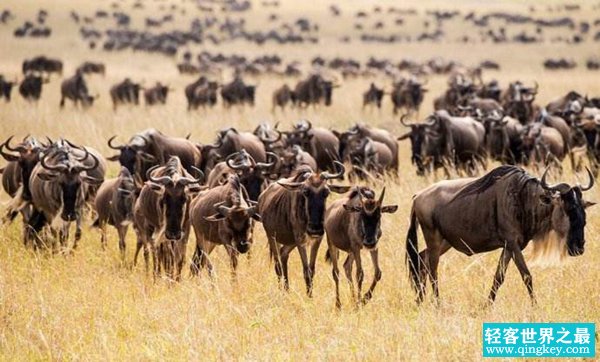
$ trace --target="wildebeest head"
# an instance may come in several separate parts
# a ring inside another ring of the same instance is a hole
[[[186,175],[177,156],[172,156],[164,167],[164,176],[153,176],[154,169],[149,170],[148,175],[149,180],[148,184],[154,191],[159,193],[159,205],[161,217],[164,222],[164,236],[169,240],[180,240],[183,236],[183,226],[187,216],[189,204],[193,194],[201,190],[198,185],[202,180],[203,176],[201,171],[197,170],[200,175],[199,179]]]
[[[119,151],[119,154],[109,157],[108,160],[113,161],[119,161],[120,165],[128,169],[128,170],[132,175],[136,174],[136,170],[140,174],[145,174],[141,163],[155,163],[156,161],[155,157],[144,151],[145,146],[147,146],[149,142],[147,138],[143,136],[138,136],[142,141],[142,145],[134,144],[135,143],[120,145],[113,145],[113,142],[117,136],[115,135],[108,140],[108,146],[112,149]]]
[[[243,148],[241,151],[233,153],[227,157],[225,162],[229,168],[236,172],[247,191],[251,200],[257,200],[262,188],[265,177],[269,174],[271,169],[276,169],[280,158],[275,154],[267,151],[267,156],[270,160],[270,162],[256,162],[248,152]]]
[[[23,200],[31,200],[31,194],[29,188],[29,181],[32,171],[39,161],[39,154],[44,148],[42,144],[32,137],[25,137],[21,143],[14,147],[9,144],[14,136],[10,136],[3,144],[0,144],[0,155],[2,155],[4,159],[10,162],[17,162],[20,168],[22,185],[23,185],[22,196]],[[4,146],[9,151],[14,153],[4,152]],[[14,154],[15,151],[19,154]]]
[[[432,128],[436,123],[436,119],[429,119],[428,122],[419,124],[411,123],[407,123],[404,121],[405,115],[401,117],[401,123],[406,127],[410,127],[412,130],[397,138],[400,140],[410,139],[411,145],[411,161],[417,168],[417,175],[423,175],[425,171],[425,158],[435,153],[434,146],[438,144],[436,141],[440,139],[439,134]]]
[[[305,166],[299,167],[293,179],[278,180],[278,184],[290,191],[299,192],[301,196],[298,198],[300,210],[304,212],[307,222],[307,227],[306,231],[309,236],[320,236],[324,234],[324,229],[323,225],[326,200],[331,191],[338,193],[346,193],[351,187],[327,184],[327,180],[332,179],[340,179],[344,174],[345,170],[344,165],[337,161],[334,162],[338,169],[338,173],[332,174],[326,172],[316,173],[309,167]]]
[[[39,162],[45,171],[38,174],[38,177],[44,181],[53,182],[57,182],[61,188],[62,207],[61,218],[65,221],[74,221],[77,217],[77,202],[83,200],[83,192],[82,183],[87,183],[93,185],[99,185],[104,180],[94,178],[87,175],[87,171],[95,170],[99,164],[98,158],[85,149],[85,155],[80,158],[76,158],[69,154],[64,154],[58,155],[56,154],[49,156],[43,154]],[[82,162],[86,160],[90,156],[94,162],[90,166],[85,166]],[[55,163],[48,163],[48,157],[58,161]]]
[[[132,175],[126,167],[122,167],[118,176],[118,183],[116,193],[113,199],[113,205],[118,209],[121,214],[125,216],[125,220],[133,220],[133,215],[136,196],[136,185]]]
[[[261,221],[261,216],[257,213],[256,206],[251,204],[245,197],[245,191],[236,176],[230,176],[228,183],[237,188],[237,191],[231,194],[230,200],[213,205],[217,213],[204,218],[208,221],[213,222],[222,221],[223,228],[220,231],[221,235],[231,240],[238,252],[245,253],[249,251],[253,243],[253,239],[252,234],[254,221]],[[225,206],[229,204],[232,206]]]
[[[363,246],[368,249],[376,249],[378,241],[382,234],[380,225],[382,213],[394,213],[398,210],[398,205],[383,205],[383,201],[385,194],[385,187],[384,187],[378,200],[375,200],[375,195],[373,191],[369,189],[359,190],[360,203],[356,204],[344,204],[343,206],[346,211],[354,213],[358,213],[358,231],[362,241]]]
[[[587,201],[582,198],[582,193],[592,188],[594,184],[594,177],[590,170],[586,168],[589,179],[588,186],[583,186],[579,185],[571,186],[565,183],[561,183],[554,185],[547,185],[546,180],[548,169],[547,167],[541,179],[540,184],[545,191],[541,198],[542,203],[553,206],[552,215],[552,229],[562,238],[566,238],[567,249],[570,256],[577,256],[584,253],[585,240],[584,229],[586,222],[586,208],[595,204],[595,203]]]

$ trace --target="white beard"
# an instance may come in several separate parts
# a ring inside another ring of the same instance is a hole
[[[566,241],[566,236],[562,238],[553,230],[548,233],[537,238],[533,239],[532,247],[527,260],[528,265],[533,266],[539,266],[543,268],[548,267],[557,266],[566,259],[567,255],[568,255]]]

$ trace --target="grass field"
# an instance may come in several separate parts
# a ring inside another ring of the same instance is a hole
[[[241,257],[237,280],[231,280],[226,252],[218,248],[213,255],[217,276],[212,284],[205,274],[193,280],[186,276],[177,286],[146,276],[143,267],[131,268],[135,238],[131,229],[128,236],[127,265],[120,265],[116,232],[110,230],[108,251],[101,251],[99,231],[85,227],[80,248],[70,256],[52,256],[23,248],[20,221],[0,226],[0,360],[215,360],[367,360],[481,360],[481,330],[483,321],[579,321],[600,322],[600,208],[589,209],[585,255],[548,266],[531,266],[538,304],[533,308],[516,268],[512,264],[494,307],[484,308],[500,251],[468,257],[450,250],[440,261],[441,304],[437,306],[429,300],[417,308],[404,264],[405,242],[412,195],[434,181],[416,176],[409,159],[409,144],[400,146],[401,172],[397,181],[387,180],[386,201],[399,205],[399,212],[383,219],[380,258],[383,276],[369,305],[355,309],[345,282],[341,284],[343,309],[336,312],[330,266],[323,261],[325,242],[320,249],[313,299],[306,298],[299,257],[294,251],[290,260],[291,292],[280,291],[269,257],[263,227],[257,226],[251,258]],[[187,113],[182,88],[194,78],[177,75],[174,59],[131,52],[112,54],[89,50],[77,38],[77,27],[68,20],[69,9],[95,11],[109,2],[57,0],[43,5],[50,11],[49,23],[55,32],[51,40],[14,40],[12,28],[37,12],[38,1],[4,0],[0,6],[14,10],[18,18],[9,25],[0,25],[0,72],[10,78],[18,76],[22,59],[40,54],[61,57],[66,63],[65,75],[70,75],[82,60],[97,59],[107,63],[107,77],[91,76],[88,83],[92,93],[101,96],[90,110],[58,109],[60,80],[55,78],[46,86],[39,104],[28,104],[15,93],[12,103],[0,104],[0,139],[13,135],[64,136],[77,143],[95,147],[106,156],[111,155],[105,141],[115,133],[123,141],[136,132],[152,126],[170,135],[183,136],[189,133],[199,142],[212,142],[216,130],[228,125],[250,130],[260,122],[280,120],[285,127],[302,117],[316,124],[342,129],[360,120],[399,133],[403,131],[386,98],[382,112],[361,110],[361,95],[371,80],[347,80],[335,91],[333,107],[270,114],[272,89],[292,79],[269,77],[249,80],[259,84],[256,108],[224,110],[220,105],[212,110]],[[486,58],[497,59],[504,69],[483,74],[485,79],[496,78],[505,86],[510,80],[538,81],[540,105],[573,89],[589,95],[600,95],[600,76],[581,67],[574,71],[553,73],[542,70],[541,63],[547,56],[567,56],[581,62],[598,50],[596,42],[576,45],[481,45],[441,44],[379,45],[341,44],[331,40],[345,30],[344,19],[326,28],[328,3],[285,1],[279,11],[293,19],[303,14],[321,23],[325,43],[317,46],[267,46],[260,48],[246,44],[225,44],[221,50],[252,55],[275,52],[306,61],[316,55],[373,56],[422,59],[439,56],[473,65]],[[163,108],[123,108],[113,113],[108,94],[109,87],[126,76],[152,84],[158,79],[176,88]],[[420,9],[435,7],[486,10],[487,2],[470,0],[451,4],[444,2],[407,2]],[[432,110],[432,99],[444,90],[447,78],[436,76],[431,79],[421,116]],[[506,1],[493,4],[493,8],[523,11],[534,1]],[[342,3],[342,9],[371,8],[376,1]],[[591,201],[600,201],[599,186],[585,194]],[[364,257],[367,284],[373,275],[370,260]],[[577,180],[565,162],[567,183]],[[258,7],[250,16],[257,24],[262,14]],[[117,174],[117,164],[110,164],[109,177]],[[194,241],[192,236],[187,252],[190,258]],[[382,1],[385,7],[395,2]]]

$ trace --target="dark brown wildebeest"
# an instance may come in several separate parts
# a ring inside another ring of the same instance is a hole
[[[100,74],[104,77],[106,69],[104,64],[103,63],[87,61],[83,63],[77,68],[76,72],[80,72],[84,74]]]
[[[583,199],[582,192],[589,190],[594,184],[593,176],[588,168],[589,182],[587,186],[571,186],[565,183],[550,186],[546,182],[547,168],[540,181],[522,169],[512,166],[501,166],[476,179],[462,179],[439,182],[417,193],[413,198],[410,226],[406,238],[407,257],[410,275],[418,295],[418,302],[422,302],[425,291],[426,275],[429,275],[435,297],[439,297],[437,268],[440,257],[452,247],[468,256],[503,248],[489,297],[490,304],[495,300],[498,289],[503,283],[508,263],[513,259],[528,290],[531,300],[535,301],[532,279],[521,251],[533,240],[534,245],[553,239],[572,256],[583,255],[585,240],[586,208],[594,204]],[[420,224],[428,248],[418,253],[417,229]]]
[[[411,160],[417,167],[417,174],[422,175],[427,170],[432,171],[439,167],[443,167],[448,177],[448,166],[452,165],[457,171],[463,170],[471,174],[479,164],[485,168],[485,159],[486,155],[485,144],[485,129],[483,124],[470,117],[452,117],[445,111],[437,111],[426,119],[427,123],[419,124],[405,123],[403,116],[401,122],[404,126],[412,128],[409,132],[399,137],[398,140],[410,139],[412,153]]]
[[[524,86],[522,82],[517,81],[509,84],[509,87],[503,94],[501,98],[501,102],[506,115],[510,116],[519,120],[522,124],[526,124],[532,121],[537,111],[537,106],[533,105],[539,88],[537,82],[533,88]]]
[[[212,107],[216,105],[217,101],[217,92],[219,88],[219,84],[214,81],[210,81],[204,85],[195,88],[193,92],[188,100],[188,110],[192,109],[196,109],[201,105],[204,109],[207,106]],[[187,88],[186,90],[186,97],[187,95]]]
[[[393,106],[393,113],[397,114],[399,109],[406,109],[408,113],[414,112],[418,113],[420,106],[424,99],[424,95],[428,90],[424,88],[422,83],[412,76],[410,79],[401,81],[394,84],[393,89],[390,95]]]
[[[228,107],[234,105],[238,105],[248,104],[253,106],[255,101],[255,97],[256,85],[248,85],[237,75],[234,80],[230,83],[225,85],[221,88],[221,95],[223,102],[223,106]]]
[[[19,86],[19,92],[22,97],[28,101],[35,101],[39,100],[41,96],[43,82],[47,84],[48,80],[36,75],[32,75],[30,74],[25,77]]]
[[[224,246],[230,258],[232,271],[235,275],[238,262],[238,255],[249,252],[253,242],[253,235],[254,221],[260,221],[261,219],[253,204],[248,197],[245,189],[237,175],[230,175],[225,184],[210,189],[199,194],[192,202],[190,206],[190,219],[196,235],[196,247],[192,260],[191,271],[193,275],[197,275],[203,266],[207,266],[209,275],[213,275],[213,266],[209,258],[210,254],[218,244]]]
[[[213,149],[222,157],[226,157],[243,149],[245,149],[256,162],[266,162],[266,152],[264,142],[257,136],[250,132],[240,132],[234,128],[230,127],[219,131],[218,136],[218,141],[213,145],[217,147]]]
[[[157,104],[165,104],[167,100],[168,93],[170,89],[168,85],[163,85],[159,82],[157,82],[154,87],[146,89],[144,91],[145,104],[151,106]]]
[[[278,130],[279,122],[278,122],[273,126],[266,122],[263,122],[254,129],[253,134],[257,136],[263,143],[266,150],[279,154],[284,150],[287,144],[287,137],[284,137],[283,133]]]
[[[348,155],[352,152],[353,144],[360,145],[362,140],[368,137],[374,141],[385,144],[389,149],[392,158],[390,163],[387,165],[389,170],[398,170],[398,146],[396,138],[388,131],[384,129],[372,127],[361,123],[357,123],[347,131],[342,133],[338,133],[337,135],[340,141],[339,152],[340,157],[344,160],[348,159]]]
[[[313,127],[311,122],[307,120],[303,120],[294,125],[294,129],[289,132],[284,132],[287,136],[287,144],[291,146],[298,145],[312,156],[317,161],[318,170],[335,170],[334,162],[337,161],[340,153],[340,145],[339,140],[333,132],[325,128],[319,127]]]
[[[298,82],[293,91],[296,97],[297,105],[301,107],[305,107],[311,104],[315,106],[322,103],[326,106],[330,106],[332,102],[332,96],[333,88],[339,86],[331,80],[327,80],[319,74],[313,74],[306,79]]]
[[[201,188],[198,184],[202,180],[194,178],[183,168],[178,156],[172,156],[165,165],[150,170],[148,177],[149,181],[144,185],[136,201],[134,209],[134,226],[137,236],[137,244],[134,259],[135,265],[140,249],[144,247],[144,258],[147,271],[149,263],[148,256],[152,253],[153,261],[154,278],[159,276],[162,268],[169,279],[179,281],[185,257],[186,247],[190,229],[189,212],[189,205],[192,198]]]
[[[294,92],[287,84],[285,84],[274,91],[272,98],[272,112],[275,112],[276,107],[280,107],[283,112],[287,104],[291,102],[292,107],[296,104],[296,96]]]
[[[503,115],[503,113],[493,112],[481,114],[477,119],[483,123],[486,130],[486,146],[488,154],[492,159],[497,160],[503,163],[512,164],[523,163],[522,146],[522,140],[521,136],[523,131],[523,125],[517,119]]]
[[[11,98],[12,89],[13,87],[16,83],[16,81],[9,81],[5,79],[3,75],[0,75],[0,99],[5,97],[6,102],[10,102]]]
[[[385,186],[377,200],[374,191],[365,187],[355,187],[348,195],[333,202],[327,209],[325,213],[325,230],[327,235],[328,251],[327,256],[331,257],[333,278],[335,282],[336,298],[336,308],[342,308],[339,296],[339,276],[338,261],[340,249],[348,254],[344,266],[346,276],[350,284],[352,297],[356,297],[356,302],[367,303],[372,297],[373,292],[382,275],[379,265],[377,244],[382,235],[381,226],[381,217],[383,213],[396,213],[398,205],[383,205]],[[374,268],[374,275],[372,283],[367,293],[361,297],[364,274],[361,259],[361,252],[363,248],[370,252]],[[356,263],[356,278],[358,290],[355,295],[354,282],[352,276],[352,263]]]
[[[76,156],[73,151],[77,149],[64,146],[48,155],[41,155],[40,163],[34,167],[29,180],[29,186],[33,208],[33,213],[27,221],[28,232],[25,241],[26,245],[33,235],[34,237],[34,247],[41,247],[42,240],[38,235],[45,226],[49,226],[52,231],[56,234],[52,225],[58,215],[62,221],[62,226],[59,232],[59,241],[63,247],[68,239],[70,222],[76,221],[75,241],[72,248],[76,248],[81,235],[81,226],[82,214],[85,203],[90,197],[90,187],[99,185],[104,179],[91,176],[92,172],[100,166],[101,162],[95,155],[85,150],[84,156],[80,157]],[[87,165],[82,162],[90,160],[91,164]]]
[[[562,170],[562,161],[566,155],[566,147],[562,135],[557,129],[545,125],[541,122],[534,122],[524,127],[522,132],[521,141],[521,148],[525,158],[525,164],[528,165],[532,162],[534,166],[543,165],[547,165],[553,164]]]
[[[110,89],[110,94],[113,105],[113,110],[116,110],[117,106],[121,104],[130,104],[139,105],[139,96],[140,92],[143,88],[140,84],[132,82],[128,77],[125,80],[117,84],[113,85]]]
[[[375,141],[369,137],[363,137],[348,153],[349,159],[353,166],[353,170],[352,175],[356,175],[360,178],[367,179],[379,176],[383,176],[385,172],[391,169],[391,165],[393,161],[393,157],[392,152],[387,145],[381,142]]]
[[[73,76],[66,79],[61,83],[61,94],[60,107],[63,108],[65,104],[65,99],[70,99],[74,104],[76,106],[80,104],[85,108],[89,107],[93,104],[95,97],[90,96],[88,90],[87,85],[83,76],[84,73],[78,72]]]
[[[363,93],[363,103],[362,107],[364,110],[367,105],[373,105],[380,109],[384,94],[384,90],[379,88],[373,83],[371,83],[369,89]]]
[[[327,172],[318,173],[306,166],[299,166],[290,178],[282,179],[270,185],[260,196],[258,202],[258,208],[269,243],[270,255],[275,264],[275,271],[280,282],[283,280],[285,290],[289,289],[288,268],[288,259],[291,251],[297,247],[302,260],[303,270],[308,295],[312,296],[312,282],[315,271],[315,264],[320,241],[315,240],[312,245],[310,255],[310,263],[307,254],[307,237],[320,239],[324,233],[323,226],[326,200],[330,192],[343,193],[347,192],[351,187],[327,184],[327,180],[341,178],[345,170],[343,165],[336,161],[336,166],[340,169],[334,175]]]
[[[38,56],[28,60],[24,60],[22,64],[22,71],[24,75],[28,75],[33,72],[44,73],[50,74],[51,73],[57,73],[62,76],[63,64],[61,60],[49,58],[45,56]]]
[[[279,166],[275,169],[279,177],[289,177],[294,171],[294,170],[303,165],[307,166],[314,170],[318,169],[317,164],[314,158],[309,153],[305,151],[298,145],[294,145],[280,152],[280,159]]]
[[[458,105],[465,105],[460,103],[470,98],[475,93],[477,89],[474,83],[467,77],[461,74],[453,74],[449,79],[448,84],[448,88],[445,93],[434,100],[434,110],[446,110],[453,115],[458,113],[457,110]]]
[[[502,91],[497,80],[493,80],[481,86],[477,92],[477,96],[481,98],[486,98],[493,99],[499,102],[501,97]]]
[[[207,186],[211,188],[215,187],[227,181],[230,174],[237,174],[248,195],[249,200],[256,201],[261,193],[267,185],[268,177],[271,173],[273,169],[277,169],[279,158],[276,154],[268,152],[267,157],[272,161],[267,163],[257,162],[247,153],[244,148],[240,151],[229,155],[224,162],[217,163],[208,176],[207,182]]]
[[[134,180],[127,168],[122,167],[119,175],[115,178],[109,179],[104,181],[98,190],[95,200],[95,209],[97,213],[97,219],[92,226],[100,228],[101,234],[101,245],[104,250],[106,247],[106,224],[111,225],[115,227],[118,233],[119,241],[119,247],[123,261],[125,258],[125,253],[126,245],[125,240],[128,230],[128,226],[133,220],[133,213],[136,197],[136,188]]]
[[[571,91],[565,95],[552,101],[548,103],[545,109],[551,115],[558,116],[570,123],[572,123],[578,115],[582,113],[584,108],[588,101],[585,97],[574,91]]]

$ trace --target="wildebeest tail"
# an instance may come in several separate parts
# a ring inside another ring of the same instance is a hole
[[[328,248],[325,255],[325,261],[329,263],[333,262],[332,261],[330,250],[329,248]]]
[[[100,226],[100,219],[98,216],[94,221],[91,226],[95,228],[99,228]]]
[[[407,233],[406,242],[406,260],[408,265],[410,277],[413,283],[413,287],[418,291],[421,285],[419,272],[420,268],[420,264],[418,248],[418,239],[417,234],[418,222],[416,216],[414,208],[411,211],[411,219],[409,229]]]

